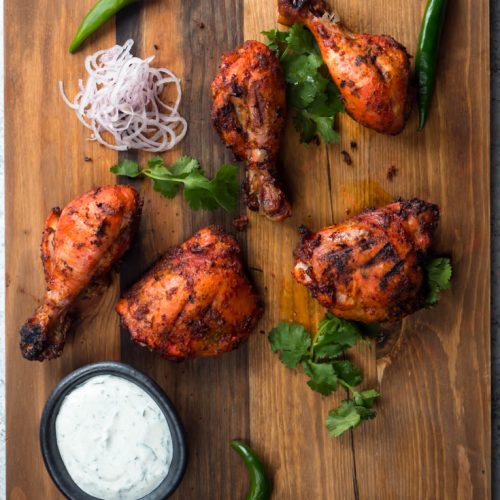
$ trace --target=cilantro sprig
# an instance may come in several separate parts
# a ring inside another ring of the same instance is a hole
[[[441,290],[445,290],[450,288],[452,275],[452,268],[450,259],[445,257],[438,258],[434,258],[430,259],[426,262],[425,267],[427,281],[428,291],[426,299],[426,304],[428,308],[436,304],[439,300]]]
[[[295,323],[280,322],[270,333],[268,338],[274,353],[279,352],[279,359],[287,367],[293,369],[300,364],[304,372],[309,378],[307,383],[311,389],[325,396],[330,395],[341,386],[349,391],[352,399],[344,400],[338,408],[329,412],[326,421],[327,429],[332,436],[338,437],[349,429],[356,427],[364,420],[375,418],[376,413],[373,409],[375,399],[379,397],[379,393],[374,389],[359,391],[355,388],[362,383],[363,378],[360,370],[348,360],[343,358],[344,354],[359,341],[366,341],[371,331],[354,322],[344,320],[327,313],[323,320],[319,322],[316,334],[312,337],[303,325]]]
[[[350,398],[343,400],[339,407],[330,411],[326,419],[326,427],[331,436],[337,437],[361,424],[365,420],[372,419],[377,415],[373,408],[375,401],[380,395],[378,391],[371,389],[361,391],[356,388],[363,383],[363,379],[360,369],[345,357],[346,352],[360,341],[367,341],[379,333],[379,326],[374,324],[367,325],[338,318],[329,312],[318,324],[316,334],[312,337],[303,325],[295,323],[280,322],[270,333],[268,337],[273,352],[279,353],[279,359],[287,368],[294,369],[300,364],[309,379],[307,383],[311,389],[325,396],[329,396],[341,386],[350,393]],[[438,302],[440,291],[450,288],[450,282],[452,275],[452,267],[449,257],[429,258],[425,265],[426,280],[428,292],[426,302],[428,308]]]
[[[198,161],[188,156],[182,156],[174,163],[167,167],[161,157],[154,157],[149,160],[146,168],[141,168],[136,162],[124,159],[110,169],[112,173],[132,178],[147,177],[153,180],[153,189],[168,198],[173,198],[178,194],[180,187],[184,185],[183,194],[190,208],[194,210],[214,210],[220,207],[229,212],[234,211],[236,207],[239,188],[237,175],[238,167],[231,165],[221,165],[213,179],[208,179],[201,168]]]
[[[284,71],[287,88],[287,100],[289,107],[293,109],[293,121],[295,128],[299,133],[301,142],[308,143],[319,135],[325,143],[338,143],[339,135],[334,129],[335,114],[345,111],[338,90],[330,77],[328,70],[322,59],[319,48],[313,36],[303,25],[293,24],[289,31],[270,30],[262,33],[268,40],[268,46],[277,53]]]

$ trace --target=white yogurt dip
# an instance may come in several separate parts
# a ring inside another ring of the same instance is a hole
[[[91,378],[77,387],[64,399],[56,419],[56,433],[57,443],[64,465],[75,483],[86,493],[100,499],[138,500],[154,490],[166,476],[171,465],[173,452],[171,432],[163,412],[151,396],[136,384],[118,376],[110,375],[99,375]]]

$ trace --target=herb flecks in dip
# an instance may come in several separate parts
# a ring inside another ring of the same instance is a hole
[[[91,378],[76,388],[64,399],[56,419],[56,437],[59,450],[66,468],[75,483],[88,494],[101,499],[137,500],[151,492],[161,483],[168,473],[173,455],[171,432],[165,417],[160,408],[147,392],[134,383],[115,375],[100,375]]]

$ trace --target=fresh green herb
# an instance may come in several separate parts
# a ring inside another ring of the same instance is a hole
[[[425,266],[428,289],[428,294],[426,300],[426,305],[430,307],[438,302],[441,290],[445,290],[450,288],[450,283],[452,275],[452,268],[450,259],[442,257],[443,258],[435,258],[428,260]]]
[[[372,408],[375,400],[380,394],[374,390],[358,391],[354,388],[362,383],[361,371],[348,360],[339,358],[359,341],[365,340],[375,332],[374,328],[367,329],[356,323],[338,318],[328,312],[323,320],[319,322],[316,335],[312,338],[305,328],[301,324],[281,322],[269,334],[269,339],[273,352],[280,352],[279,358],[287,368],[294,368],[300,363],[305,373],[309,378],[308,385],[313,390],[327,396],[341,386],[350,392],[352,399],[343,401],[339,407],[329,413],[326,424],[330,434],[335,437],[340,436],[343,432],[360,424],[362,420],[370,419],[375,417],[375,412]]]
[[[154,157],[149,160],[146,168],[142,169],[136,162],[129,160],[123,160],[111,168],[112,173],[133,178],[141,176],[150,178],[153,182],[153,189],[168,198],[174,198],[178,193],[181,185],[184,185],[184,197],[192,210],[214,210],[220,207],[230,212],[235,210],[239,188],[237,175],[238,169],[235,165],[222,165],[217,172],[215,177],[211,180],[206,177],[197,160],[187,156],[183,156],[167,168],[161,157]]]
[[[304,372],[308,375],[310,379],[307,383],[311,389],[324,395],[327,396],[337,389],[338,383],[338,379],[337,374],[333,365],[328,363],[316,363],[309,360],[303,362],[302,365]]]
[[[279,359],[287,368],[295,368],[298,363],[303,359],[309,357],[309,351],[311,344],[311,337],[305,328],[299,324],[281,322],[269,333],[269,339],[273,352],[280,352]]]
[[[376,413],[370,408],[366,406],[357,404],[352,400],[344,400],[338,408],[330,411],[326,419],[326,426],[331,436],[338,437],[348,430],[357,427],[364,420],[375,418]]]
[[[287,88],[287,100],[294,113],[293,122],[296,129],[299,133],[301,142],[308,143],[319,135],[325,143],[337,143],[339,139],[338,133],[334,129],[334,123],[336,114],[344,110],[337,88],[331,79],[327,68],[322,59],[319,48],[313,36],[303,25],[295,24],[287,31],[270,30],[262,33],[268,40],[268,46],[277,52],[284,71]]]

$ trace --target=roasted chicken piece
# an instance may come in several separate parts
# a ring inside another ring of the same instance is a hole
[[[112,267],[128,248],[139,223],[142,203],[136,190],[127,186],[108,186],[96,189],[78,197],[70,202],[62,211],[58,208],[52,209],[46,221],[42,239],[41,249],[42,259],[47,287],[42,304],[20,330],[21,339],[20,348],[25,359],[41,361],[61,356],[67,333],[71,326],[73,307],[78,300],[84,296],[94,296],[102,290],[107,276]]]
[[[278,0],[279,22],[290,27],[295,22],[304,24],[313,34],[319,46],[323,58],[335,83],[338,87],[348,114],[359,123],[380,133],[395,135],[402,131],[410,113],[414,94],[410,81],[410,58],[405,48],[389,36],[353,33],[337,20],[323,0]]]
[[[248,207],[254,211],[259,211],[272,220],[281,220],[291,215],[291,208],[279,183],[276,178],[276,172],[281,135],[283,130],[286,108],[285,82],[279,61],[273,51],[260,42],[249,40],[232,52],[223,55],[219,72],[212,84],[213,103],[211,117],[215,128],[226,145],[231,148],[237,159],[246,161],[246,179],[245,184]]]
[[[426,287],[422,266],[439,220],[438,206],[416,199],[408,201],[398,201],[382,208],[367,211],[342,223],[325,228],[315,233],[304,232],[302,244],[295,250],[296,263],[293,273],[296,280],[310,289],[314,297],[325,307],[338,317],[367,323],[376,322],[397,321],[424,306]]]
[[[239,247],[235,239],[216,226],[210,226],[201,230],[186,242],[168,251],[150,271],[132,287],[117,304],[116,309],[134,341],[168,358],[181,360],[186,358],[214,356],[233,350],[246,341],[262,314],[260,301],[243,273]]]

